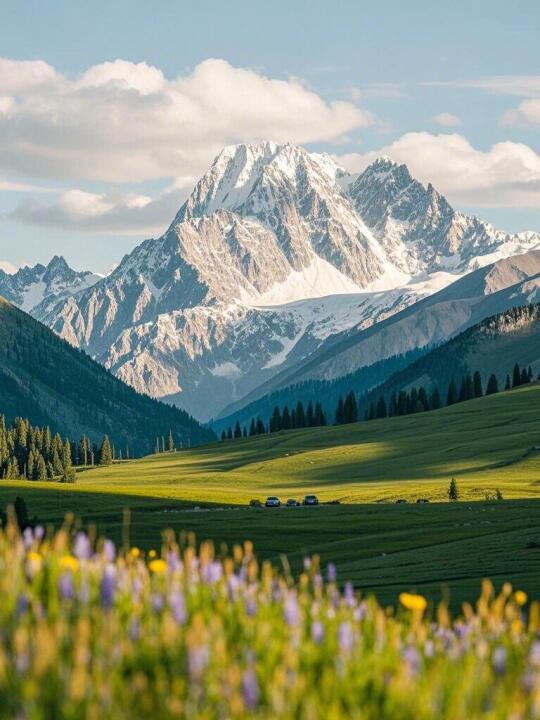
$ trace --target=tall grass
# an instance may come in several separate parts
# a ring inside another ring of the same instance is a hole
[[[0,533],[0,714],[1,718],[56,719],[220,718],[370,719],[421,719],[531,718],[540,716],[540,614],[538,604],[506,584],[498,597],[486,580],[476,606],[464,605],[460,617],[451,618],[444,604],[431,609],[421,595],[401,594],[399,608],[385,608],[339,581],[332,566],[321,569],[316,558],[306,559],[303,573],[296,580],[266,564],[259,565],[249,542],[218,558],[211,544],[203,544],[197,552],[191,537],[182,541],[166,532],[161,550],[144,555],[136,547],[117,549],[111,542],[65,528],[48,537],[40,527],[20,534],[13,524]]]

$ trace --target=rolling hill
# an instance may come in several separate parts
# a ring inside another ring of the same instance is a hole
[[[0,412],[10,419],[16,416],[26,417],[34,424],[50,425],[53,430],[75,439],[85,433],[96,443],[106,432],[119,449],[129,447],[132,454],[140,455],[152,451],[157,435],[166,436],[171,430],[178,444],[195,444],[212,440],[213,434],[184,412],[135,392],[82,352],[72,347],[34,319],[0,297]]]

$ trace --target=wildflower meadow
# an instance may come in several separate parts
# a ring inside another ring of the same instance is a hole
[[[459,617],[451,617],[445,604],[431,608],[421,594],[402,593],[395,607],[381,607],[373,597],[366,597],[337,575],[335,566],[321,567],[317,558],[305,559],[303,573],[296,579],[266,563],[259,565],[250,542],[218,554],[210,543],[196,546],[193,538],[164,533],[162,547],[146,554],[133,547],[116,548],[112,543],[66,526],[53,535],[38,527],[21,532],[11,523],[0,534],[0,717],[21,719],[228,718],[362,719],[495,718],[515,720],[540,716],[540,612],[538,603],[529,601],[525,593],[506,584],[498,595],[489,581],[483,583],[476,606],[465,604]]]

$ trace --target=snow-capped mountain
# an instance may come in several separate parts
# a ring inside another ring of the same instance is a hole
[[[30,267],[23,267],[13,274],[9,274],[0,269],[0,295],[29,313],[36,310],[40,303],[52,301],[72,294],[89,287],[98,281],[101,277],[88,271],[78,272],[70,268],[63,257],[54,256],[47,266],[40,264]]]
[[[265,396],[306,381],[332,381],[395,356],[415,350],[437,346],[486,318],[509,309],[540,302],[540,249],[509,258],[505,258],[465,275],[450,285],[370,325],[364,323],[328,337],[309,357],[291,366],[282,368],[270,379],[256,388],[239,402],[233,402],[218,416],[228,418],[225,427],[236,420],[238,411],[243,410],[243,422],[251,420],[245,411],[250,406],[255,416],[264,404]]]
[[[348,194],[356,209],[386,252],[391,262],[406,274],[431,273],[435,271],[467,272],[500,259],[524,252],[538,245],[540,235],[526,232],[513,235],[498,230],[478,218],[455,211],[444,197],[430,184],[426,188],[411,176],[405,164],[399,165],[384,157],[375,161],[348,187]]]
[[[34,314],[75,345],[82,347],[138,390],[173,401],[206,420],[275,374],[311,355],[330,335],[350,327],[367,326],[442,288],[473,267],[540,244],[540,235],[508,236],[479,221],[454,212],[441,196],[411,179],[405,167],[379,160],[356,179],[337,166],[329,156],[309,153],[298,146],[266,143],[226,147],[198,183],[162,238],[146,240],[129,254],[111,274],[88,289],[37,308]]]

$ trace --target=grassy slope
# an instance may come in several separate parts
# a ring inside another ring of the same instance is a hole
[[[121,493],[200,502],[244,503],[252,497],[262,498],[273,493],[285,496],[316,492],[323,498],[357,503],[404,497],[428,496],[431,500],[444,499],[450,477],[456,476],[467,498],[483,498],[485,491],[500,487],[506,497],[535,497],[540,495],[540,484],[535,484],[540,466],[540,454],[529,451],[540,442],[540,384],[534,384],[514,391],[463,403],[438,411],[411,416],[351,425],[284,432],[269,436],[214,444],[173,454],[154,455],[132,463],[89,471],[79,475],[77,490]]]
[[[215,445],[81,473],[75,486],[3,481],[0,493],[0,503],[23,493],[31,511],[44,521],[59,522],[67,509],[119,540],[122,534],[122,508],[128,506],[132,512],[131,539],[147,548],[158,544],[161,528],[194,530],[200,538],[208,537],[231,544],[250,537],[262,556],[276,560],[285,552],[297,568],[304,552],[320,552],[324,561],[336,560],[342,576],[388,600],[405,587],[414,587],[430,594],[439,592],[442,583],[450,585],[454,599],[475,597],[480,577],[509,578],[540,598],[540,550],[526,547],[531,540],[540,540],[540,499],[429,505],[361,504],[277,510],[222,509],[193,512],[193,501],[235,502],[276,492],[284,496],[316,491],[324,498],[339,498],[354,503],[419,496],[442,501],[450,476],[455,475],[465,499],[483,498],[485,489],[501,488],[506,498],[538,498],[540,487],[540,453],[526,453],[540,441],[540,384],[431,413],[344,427],[289,432],[274,436]]]

